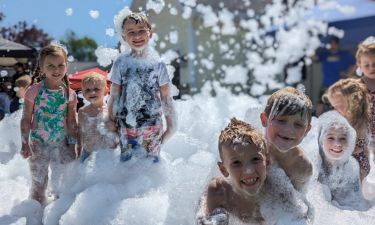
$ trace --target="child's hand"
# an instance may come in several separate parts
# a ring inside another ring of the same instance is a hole
[[[228,225],[229,221],[229,219],[228,214],[226,210],[222,208],[217,208],[203,221],[202,221],[204,225]]]
[[[29,145],[30,144],[22,144],[21,153],[21,155],[25,158],[27,158],[31,156],[31,151]]]

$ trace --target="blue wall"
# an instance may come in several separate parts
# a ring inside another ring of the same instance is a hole
[[[369,36],[375,36],[375,16],[369,16],[371,17],[367,17],[356,19],[347,20],[334,22],[329,23],[329,25],[341,29],[345,31],[345,35],[344,36],[341,40],[341,48],[349,50],[355,52],[358,44]]]

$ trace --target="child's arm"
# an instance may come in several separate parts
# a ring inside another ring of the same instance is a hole
[[[76,100],[74,101],[69,101],[68,106],[67,125],[68,123],[67,140],[69,149],[73,159],[77,157],[76,153],[77,135],[77,117],[76,112],[77,102]],[[76,98],[75,94],[75,92],[73,97]],[[69,142],[70,140],[74,142],[70,143]]]
[[[23,112],[20,125],[21,131],[21,136],[22,144],[21,153],[24,158],[29,158],[27,157],[31,156],[31,152],[29,144],[29,136],[31,125],[33,110],[33,106],[35,105],[31,102],[27,100],[25,100],[23,110]]]
[[[110,96],[107,104],[108,106],[108,110],[109,116],[112,121],[116,121],[115,115],[114,112],[114,101],[118,98],[120,94],[121,86],[117,84],[113,83],[111,85],[110,92]]]
[[[203,196],[201,200],[200,206],[201,208],[198,217],[198,225],[212,225],[216,224],[221,225],[227,225],[229,221],[229,217],[228,213],[223,206],[224,198],[225,195],[224,192],[225,189],[222,184],[223,183],[216,178],[209,182],[208,186],[207,191]]]
[[[82,133],[82,129],[83,123],[82,125],[83,117],[84,117],[81,108],[78,112],[78,127],[77,138],[76,153],[76,157],[79,158],[81,154],[82,148],[82,136],[81,131]]]
[[[167,128],[165,132],[164,132],[162,136],[161,141],[162,144],[171,137],[173,133],[174,133],[177,126],[177,118],[174,107],[173,103],[172,98],[170,94],[169,84],[166,84],[162,86],[161,85],[160,89],[162,105],[163,112],[165,116],[166,120]]]
[[[298,175],[293,179],[291,179],[292,182],[295,186],[296,190],[303,192],[304,192],[308,183],[309,183],[313,173],[313,167],[311,161],[307,158],[302,149],[298,148],[299,152],[299,153],[295,159],[295,161],[298,165],[294,168],[300,171]],[[293,170],[293,168],[289,169]]]

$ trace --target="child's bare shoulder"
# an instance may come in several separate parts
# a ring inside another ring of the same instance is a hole
[[[313,171],[313,167],[312,163],[301,148],[297,147],[294,150],[293,155],[291,161],[293,165],[291,165],[292,169],[296,171],[298,171],[295,175],[294,179],[299,180],[297,181],[303,184],[307,182],[310,178],[312,175]]]
[[[296,147],[295,160],[300,163],[306,165],[308,167],[312,167],[312,163],[311,162],[305,153],[302,148],[298,147]]]
[[[229,195],[231,195],[232,189],[231,185],[223,178],[221,177],[216,177],[211,180],[208,184],[207,189],[207,202],[209,206],[213,207],[217,207],[221,206],[226,202],[228,194]]]
[[[223,178],[219,177],[215,177],[217,178],[214,178],[209,182],[207,187],[207,191],[209,195],[224,195],[225,191],[226,188],[227,190],[227,186],[229,186],[228,182]]]

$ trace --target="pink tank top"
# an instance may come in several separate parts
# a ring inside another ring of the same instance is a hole
[[[68,101],[77,104],[77,98],[73,90],[69,89],[69,98],[67,98],[67,94],[65,88],[55,90],[46,88],[43,81],[39,83],[28,88],[25,94],[25,100],[29,101],[34,105],[33,110],[33,114],[31,127],[30,132],[30,138],[34,138],[39,140],[43,143],[54,142],[59,142],[65,139],[66,131],[66,121]]]

